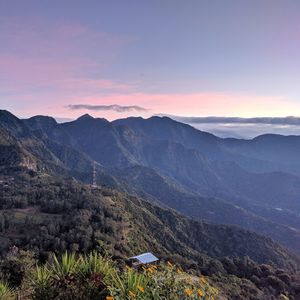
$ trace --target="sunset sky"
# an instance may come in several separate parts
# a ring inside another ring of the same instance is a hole
[[[300,115],[300,1],[256,0],[247,1],[149,0],[35,0],[0,0],[0,108],[8,110],[21,117],[43,114],[63,118],[74,118],[84,113],[112,119],[133,115],[150,116],[156,114],[167,114],[181,116],[210,116],[271,117]]]

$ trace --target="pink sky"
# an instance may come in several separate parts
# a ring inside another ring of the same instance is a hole
[[[128,115],[148,117],[155,114],[168,114],[184,116],[207,116],[211,115],[218,116],[239,116],[243,117],[262,116],[275,116],[289,115],[291,106],[294,106],[295,111],[299,109],[299,105],[292,103],[287,104],[287,100],[279,97],[270,97],[254,95],[246,95],[230,93],[212,93],[208,92],[204,93],[186,94],[152,94],[128,92],[127,87],[120,86],[121,90],[126,89],[125,93],[114,93],[107,95],[84,95],[77,97],[72,97],[65,99],[58,99],[52,102],[46,107],[42,104],[37,103],[35,107],[26,107],[27,100],[24,99],[24,107],[20,113],[25,116],[29,116],[37,114],[43,114],[61,117],[76,118],[83,114],[88,113],[96,117],[104,117],[110,120],[123,117],[127,117]],[[67,106],[76,104],[101,105],[106,105],[117,104],[124,106],[138,105],[148,110],[147,112],[132,111],[123,113],[121,112],[95,110],[89,109],[72,110]],[[103,85],[113,89],[119,89],[119,86],[109,82],[104,82]]]
[[[0,108],[9,110],[21,117],[28,117],[37,114],[49,115],[65,118],[75,118],[84,113],[106,118],[110,120],[131,115],[140,115],[147,117],[156,114],[168,114],[186,116],[237,116],[242,117],[299,115],[300,108],[299,65],[300,42],[298,38],[300,25],[298,16],[293,9],[286,11],[275,6],[264,8],[271,13],[266,16],[259,11],[237,6],[234,18],[226,15],[214,15],[214,9],[206,11],[212,15],[199,17],[192,8],[186,7],[187,11],[182,11],[177,3],[178,11],[155,11],[153,16],[147,14],[136,15],[125,6],[124,10],[116,11],[109,4],[101,5],[93,1],[93,7],[83,7],[72,13],[52,9],[39,11],[35,1],[30,1],[26,4],[31,8],[26,15],[18,6],[11,6],[7,13],[0,15]],[[146,108],[146,112],[136,111],[123,112],[92,110],[72,110],[67,106],[76,104],[89,105],[105,105],[138,106]],[[211,19],[220,23],[211,28]],[[159,32],[156,24],[161,24]],[[61,12],[62,17],[56,16]]]

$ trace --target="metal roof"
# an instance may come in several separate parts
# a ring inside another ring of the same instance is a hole
[[[151,253],[149,251],[148,253],[144,253],[136,256],[130,257],[130,259],[137,259],[140,263],[144,264],[151,263],[158,260],[158,258]]]

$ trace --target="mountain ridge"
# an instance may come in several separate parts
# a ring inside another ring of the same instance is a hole
[[[296,200],[299,193],[300,181],[296,175],[281,172],[257,173],[252,173],[240,165],[238,161],[231,161],[232,154],[222,153],[217,161],[213,159],[217,152],[223,151],[223,140],[207,133],[200,132],[188,125],[175,122],[169,118],[163,118],[155,117],[147,119],[139,118],[129,118],[130,122],[141,124],[142,126],[127,124],[128,119],[110,122],[102,119],[85,116],[74,121],[61,124],[50,122],[53,126],[49,126],[49,119],[39,116],[21,121],[32,130],[30,136],[34,135],[56,158],[48,161],[52,164],[58,162],[59,168],[64,168],[64,172],[85,182],[91,182],[92,164],[97,161],[98,180],[147,198],[152,201],[174,208],[181,212],[198,219],[204,218],[212,222],[236,225],[270,236],[295,251],[300,253],[300,227],[292,228],[291,223],[287,219],[287,215],[295,219],[294,225],[300,224],[300,220],[294,210],[299,210]],[[218,147],[212,157],[207,156],[208,147]],[[276,180],[276,188],[268,189],[265,188]],[[201,147],[202,143],[201,138],[208,139],[204,143],[205,147]],[[295,181],[291,186],[291,177]],[[278,194],[275,198],[273,191]],[[287,200],[282,202],[281,197]],[[278,208],[282,209],[281,213]]]

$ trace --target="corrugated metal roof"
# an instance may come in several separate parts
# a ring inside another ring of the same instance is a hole
[[[131,259],[137,259],[140,263],[144,264],[151,263],[158,260],[158,258],[151,253],[149,251],[148,253],[144,253],[130,258]]]

